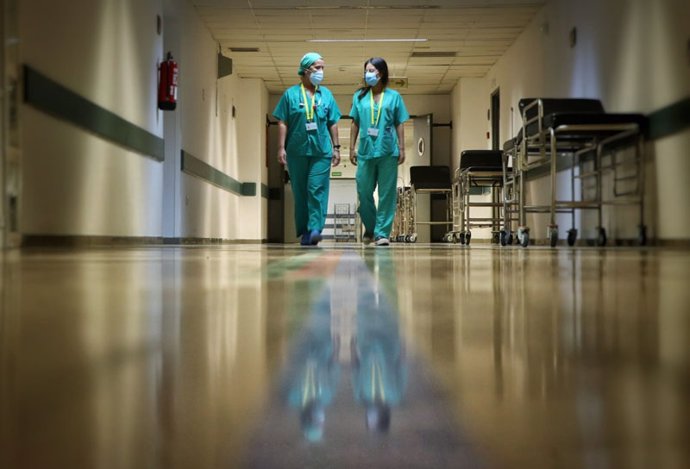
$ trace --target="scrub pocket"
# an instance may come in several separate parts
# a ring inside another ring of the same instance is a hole
[[[322,151],[330,155],[332,150],[332,144],[330,134],[328,127],[328,107],[318,104],[316,108],[316,119],[318,123],[318,127],[320,151]]]
[[[382,133],[379,137],[380,141],[380,150],[382,156],[387,156],[395,154],[396,144],[396,136],[394,127],[386,127]]]

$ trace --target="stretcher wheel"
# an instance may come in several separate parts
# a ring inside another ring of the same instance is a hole
[[[459,241],[459,235],[456,233],[452,233],[452,237],[453,243],[456,243],[456,245]]]
[[[403,235],[398,235],[396,240],[398,241],[396,242],[405,242],[405,236]]]
[[[459,240],[461,245],[465,245],[465,233],[463,232],[462,231],[459,235]]]
[[[471,237],[471,232],[467,232],[465,238],[465,244],[469,246],[470,245]]]
[[[525,248],[529,246],[529,230],[526,228],[519,228],[517,234],[517,240],[521,246]]]
[[[508,243],[508,238],[509,234],[505,230],[501,230],[499,234],[499,237],[501,246],[506,246]]]
[[[406,235],[404,238],[404,242],[406,243],[410,243],[410,235]]]
[[[507,243],[508,245],[512,245],[514,241],[514,237],[512,233],[510,233],[508,234]]]
[[[549,238],[550,246],[555,248],[558,242],[558,232],[557,228],[550,228],[549,231]]]
[[[416,243],[417,239],[417,234],[415,233],[411,235],[410,236],[410,242],[412,243]]]
[[[577,229],[573,228],[569,230],[568,231],[567,238],[567,242],[570,247],[574,246],[576,241],[578,232]]]
[[[607,243],[607,237],[605,229],[603,227],[599,227],[598,230],[596,242],[597,246],[605,246]]]
[[[492,233],[492,244],[499,244],[500,242],[500,233]]]
[[[646,246],[647,242],[647,230],[645,225],[639,225],[638,241],[641,247],[642,246]]]

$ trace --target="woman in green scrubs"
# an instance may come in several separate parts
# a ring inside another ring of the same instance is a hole
[[[278,160],[281,165],[287,165],[295,204],[295,223],[297,236],[301,236],[301,245],[317,245],[322,239],[322,232],[327,214],[330,178],[330,167],[339,165],[340,159],[337,123],[341,115],[332,93],[320,84],[323,79],[324,69],[324,59],[317,53],[311,52],[304,55],[300,63],[298,74],[301,78],[301,83],[288,88],[282,96],[272,115],[279,121],[279,141]]]
[[[364,65],[364,78],[366,85],[355,92],[350,116],[353,120],[350,141],[351,154],[350,159],[352,164],[357,166],[356,178],[360,216],[365,228],[363,243],[368,244],[374,239],[376,246],[388,246],[390,234],[396,210],[398,165],[405,161],[403,123],[410,118],[402,98],[399,93],[387,87],[389,78],[388,67],[384,59],[377,56],[366,61]],[[376,207],[373,194],[378,185],[378,207]],[[359,136],[359,147],[355,146]]]

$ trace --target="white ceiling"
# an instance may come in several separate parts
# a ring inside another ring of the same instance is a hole
[[[233,73],[244,78],[262,78],[271,93],[280,93],[298,80],[296,73],[299,61],[303,54],[313,50],[323,55],[326,65],[324,84],[337,94],[348,94],[361,84],[364,60],[373,56],[380,56],[387,60],[391,77],[406,77],[407,83],[401,91],[407,94],[448,94],[461,77],[482,77],[524,29],[544,2],[540,0],[226,0],[191,0],[199,14],[221,46],[223,54],[233,59]],[[317,39],[390,39],[427,39],[427,42],[376,42],[314,43],[306,41]],[[412,53],[447,53],[442,57],[413,57]],[[236,52],[229,48],[258,48],[259,52]]]

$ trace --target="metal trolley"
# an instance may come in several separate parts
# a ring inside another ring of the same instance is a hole
[[[396,211],[393,226],[391,233],[391,241],[413,243],[417,242],[417,234],[415,231],[415,210],[413,210],[413,197],[412,188],[408,186],[397,187],[397,200]]]
[[[492,228],[492,240],[498,243],[504,218],[505,203],[502,199],[504,182],[503,157],[503,152],[499,150],[468,150],[461,153],[460,164],[455,173],[452,190],[452,204],[453,230],[449,233],[447,241],[459,242],[464,245],[469,245],[472,237],[471,228]],[[491,194],[491,202],[479,202],[470,200],[474,190],[488,188]],[[490,208],[490,216],[471,216],[471,208]]]
[[[525,247],[529,244],[529,229],[526,223],[526,213],[545,213],[550,215],[547,236],[552,247],[558,243],[558,226],[556,222],[556,213],[566,213],[571,215],[571,225],[566,238],[568,245],[574,245],[578,236],[575,221],[575,210],[596,210],[598,223],[595,243],[600,246],[607,244],[607,235],[602,220],[602,205],[638,205],[640,214],[639,235],[639,244],[646,244],[646,230],[643,213],[644,193],[644,136],[648,126],[646,117],[640,114],[613,114],[605,112],[600,101],[591,99],[560,99],[530,98],[519,100],[519,106],[522,118],[522,127],[518,135],[504,146],[505,157],[512,157],[515,163],[512,174],[507,174],[507,166],[504,162],[504,181],[506,204],[518,203],[518,228],[515,234],[520,244]],[[550,177],[550,201],[549,205],[527,204],[525,200],[524,181],[527,174],[545,167]],[[564,156],[571,156],[570,173],[570,201],[557,198],[557,181],[558,159]],[[603,174],[613,172],[613,199],[604,200],[602,185]],[[506,219],[501,237],[509,241],[513,234],[511,223],[515,218],[510,210],[506,210]],[[634,145],[635,151],[633,158],[622,159],[617,155],[616,149]],[[606,153],[613,155],[605,167],[603,157]],[[580,196],[578,201],[576,190],[576,181],[579,181]],[[585,198],[584,194],[592,192],[593,196]],[[585,181],[592,181],[588,186]]]
[[[417,225],[439,225],[446,226],[448,230],[442,238],[447,242],[450,238],[453,224],[452,217],[452,187],[450,175],[450,170],[448,166],[411,166],[410,171],[411,194],[412,198],[411,205],[413,213],[413,233],[416,240],[417,234]],[[419,221],[417,214],[417,194],[430,194],[432,197],[436,195],[445,198],[445,203],[444,220],[438,221],[433,221],[429,220]]]
[[[346,204],[334,204],[334,238],[336,242],[344,242],[355,241],[355,215],[350,204],[344,203]]]

